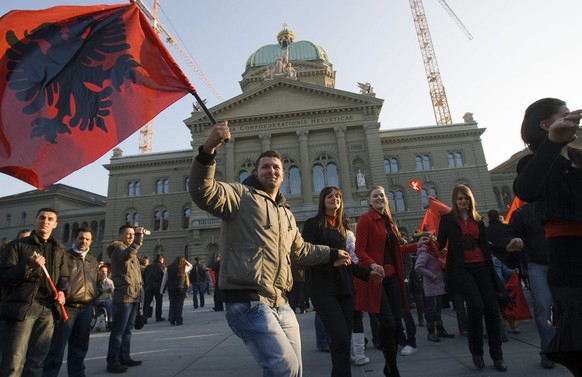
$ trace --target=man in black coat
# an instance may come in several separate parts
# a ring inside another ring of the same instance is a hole
[[[160,291],[165,269],[164,264],[164,256],[161,254],[157,254],[153,263],[146,266],[144,272],[145,288],[144,311],[148,319],[153,315],[152,310],[152,302],[155,298],[156,311],[155,312],[157,322],[163,321],[166,319],[162,317],[162,304],[163,296]]]

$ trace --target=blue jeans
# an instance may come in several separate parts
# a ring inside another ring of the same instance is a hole
[[[69,377],[85,377],[85,367],[84,360],[88,350],[91,326],[92,312],[93,307],[90,303],[86,308],[78,309],[66,307],[69,318],[68,322],[59,321],[55,328],[49,352],[44,362],[44,366],[43,377],[57,377],[61,367],[65,350],[68,342],[67,370]]]
[[[207,285],[204,281],[199,283],[192,283],[193,299],[193,304],[194,308],[198,308],[198,295],[200,299],[200,307],[204,307],[205,302],[204,297],[205,293],[207,289]]]
[[[0,366],[0,375],[3,377],[18,377],[22,376],[31,377],[41,377],[43,370],[43,362],[49,350],[54,328],[54,317],[52,308],[50,303],[41,303],[34,301],[26,314],[26,318],[22,322],[10,319],[6,320],[6,325],[2,347],[2,363]],[[21,371],[21,366],[24,361],[24,366]]]
[[[271,308],[263,303],[256,301],[242,303],[226,303],[226,318],[230,327],[237,336],[242,339],[255,360],[262,368],[264,377],[302,377],[301,341],[299,327],[295,314],[287,303],[278,308]]]
[[[130,347],[132,331],[133,330],[138,309],[138,302],[134,303],[114,303],[113,323],[109,341],[107,357],[107,365],[120,364],[130,360]]]
[[[424,307],[425,305],[425,318],[427,323],[434,322],[441,319],[441,296],[425,296]]]
[[[533,299],[534,313],[534,318],[540,339],[541,353],[545,352],[550,342],[554,335],[555,330],[549,323],[550,316],[553,299],[547,282],[547,276],[548,266],[535,263],[528,263],[530,290]]]

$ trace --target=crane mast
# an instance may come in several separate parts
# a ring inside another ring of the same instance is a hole
[[[152,22],[152,26],[156,33],[164,35],[167,43],[171,44],[192,69],[193,68],[203,82],[215,95],[219,100],[223,101],[223,98],[215,87],[206,76],[192,57],[171,35],[157,19],[158,0],[154,0],[153,13],[149,10],[142,0],[129,0],[132,2],[136,3],[145,16]],[[151,152],[152,147],[153,125],[153,119],[140,129],[139,150],[139,154]]]
[[[423,5],[422,0],[409,0],[422,56],[427,77],[433,110],[437,125],[441,125],[452,124],[452,120],[444,86],[442,82],[434,48]]]

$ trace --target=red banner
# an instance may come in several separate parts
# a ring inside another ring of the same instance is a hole
[[[429,197],[429,206],[421,223],[419,227],[419,232],[429,232],[436,235],[438,231],[441,215],[450,212],[451,210],[450,208],[439,201],[432,197]]]
[[[505,222],[509,223],[511,217],[513,212],[518,208],[527,203],[521,200],[516,196],[515,196],[510,206],[509,207],[507,212],[504,218]]]
[[[136,131],[167,107],[185,95],[196,92],[135,3],[121,5],[61,6],[35,11],[14,10],[0,18],[0,172],[11,175],[41,189],[50,185],[97,159]]]

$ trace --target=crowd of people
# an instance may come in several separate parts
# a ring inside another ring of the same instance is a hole
[[[364,365],[370,361],[364,353],[363,313],[369,313],[374,345],[383,351],[383,376],[399,377],[398,355],[408,356],[416,352],[416,329],[409,303],[416,303],[419,326],[425,326],[429,342],[455,337],[444,328],[440,310],[452,302],[457,315],[460,335],[465,336],[475,369],[485,369],[483,338],[487,339],[489,355],[497,372],[509,370],[502,351],[506,318],[513,333],[520,333],[516,320],[507,318],[503,310],[514,305],[504,282],[509,275],[521,274],[523,288],[531,290],[535,323],[540,337],[540,365],[552,369],[557,362],[567,367],[575,376],[582,376],[582,280],[577,277],[582,265],[579,249],[582,245],[582,150],[572,145],[582,117],[582,110],[570,111],[563,101],[546,97],[527,108],[521,134],[532,153],[520,160],[514,190],[519,198],[529,203],[516,210],[507,224],[496,210],[488,212],[488,226],[477,210],[476,198],[468,184],[456,184],[451,191],[451,211],[441,215],[436,233],[415,232],[411,239],[401,231],[392,215],[384,186],[373,186],[368,193],[368,211],[360,214],[355,225],[345,213],[341,189],[331,185],[320,190],[317,213],[299,228],[290,207],[279,190],[285,176],[282,158],[275,150],[261,153],[250,176],[243,183],[226,183],[215,180],[216,150],[231,137],[227,122],[215,124],[193,161],[189,184],[192,200],[199,208],[221,219],[220,254],[213,255],[208,268],[197,255],[192,264],[181,255],[167,265],[163,253],[154,254],[152,263],[138,256],[147,232],[143,227],[120,226],[117,239],[106,248],[109,262],[97,261],[89,251],[94,232],[88,228],[76,229],[71,248],[67,250],[51,235],[58,223],[58,211],[44,207],[37,212],[34,230],[20,234],[0,251],[1,314],[2,318],[0,376],[58,376],[67,350],[68,376],[84,376],[94,304],[104,308],[110,333],[105,367],[109,373],[122,373],[143,363],[131,357],[131,336],[139,316],[162,322],[163,296],[167,290],[169,301],[168,322],[173,326],[184,325],[182,313],[189,286],[192,290],[194,309],[203,308],[213,282],[215,311],[224,311],[229,327],[243,342],[266,376],[303,376],[301,337],[295,311],[304,312],[309,299],[315,309],[321,348],[331,353],[331,376],[351,376],[351,364]]]

